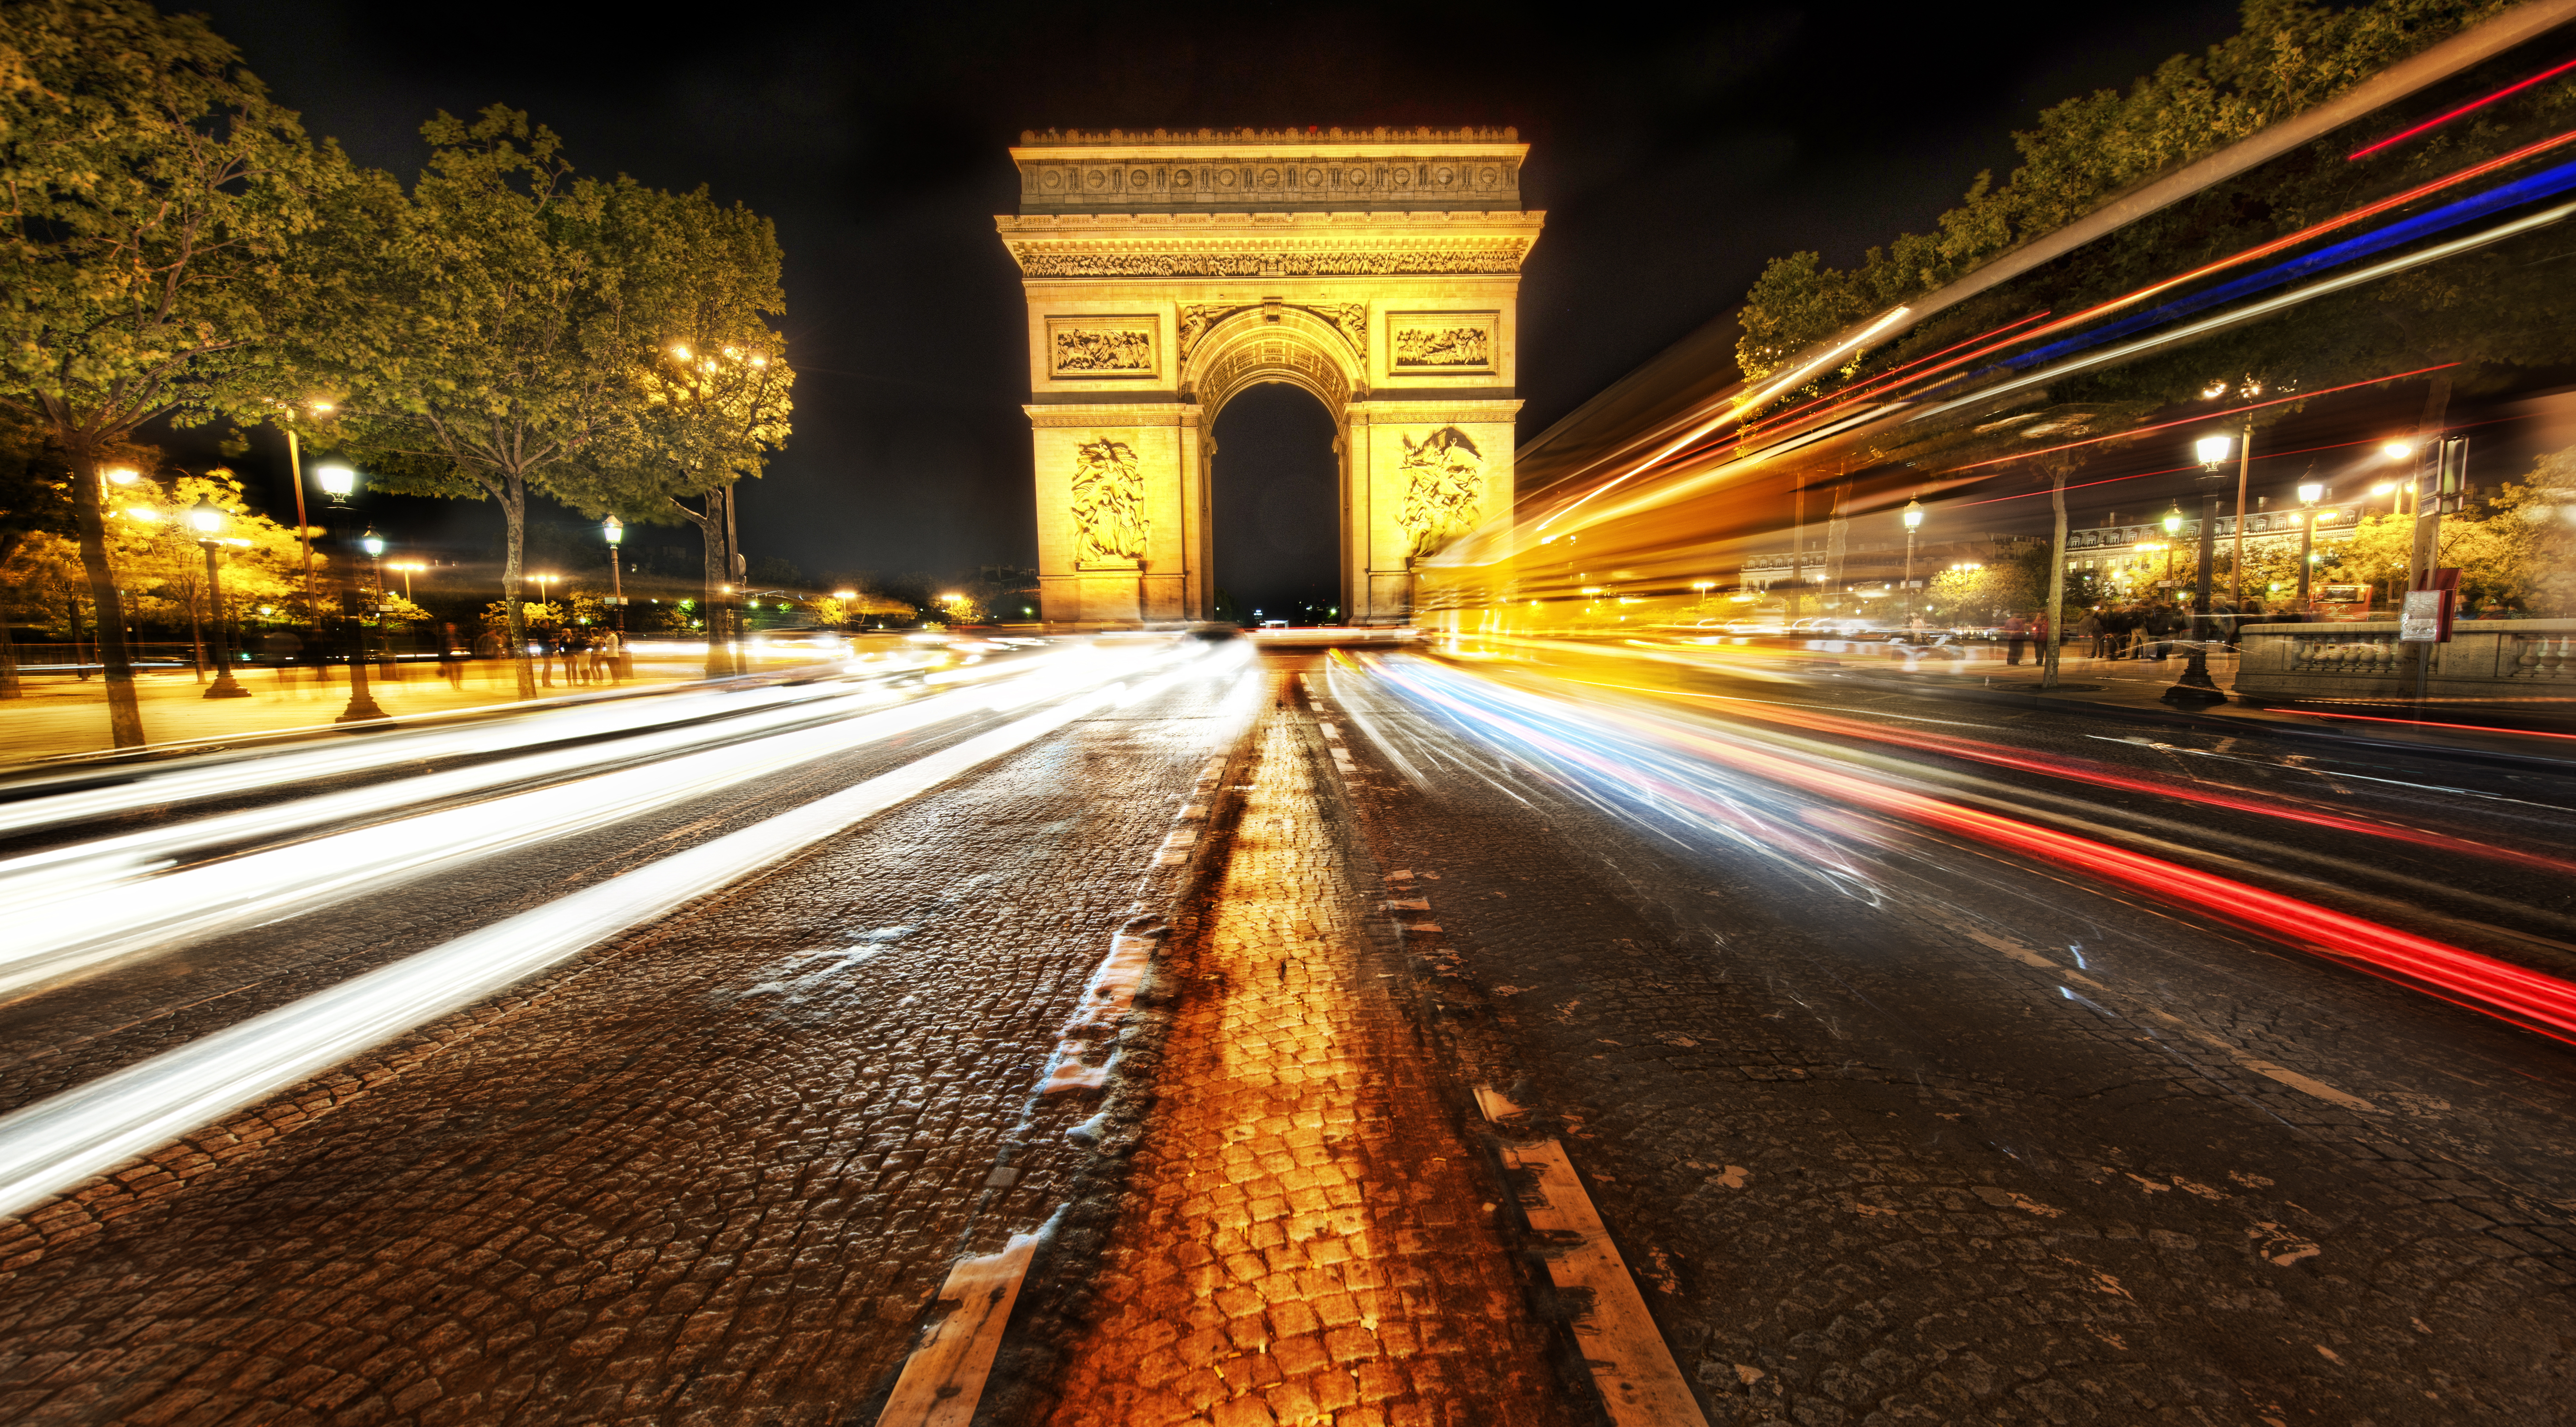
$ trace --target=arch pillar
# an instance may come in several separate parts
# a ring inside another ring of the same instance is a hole
[[[1203,453],[1205,425],[1195,401],[1028,406],[1036,481],[1042,615],[1050,623],[1106,626],[1205,618],[1209,600],[1208,455]]]

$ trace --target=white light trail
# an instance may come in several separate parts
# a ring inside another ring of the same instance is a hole
[[[855,713],[897,697],[888,690],[869,688],[820,700],[810,699],[714,722],[692,722],[602,744],[591,740],[530,755],[280,803],[57,847],[0,861],[0,920],[13,916],[21,899],[47,900],[67,890],[60,879],[76,875],[94,881],[155,871],[187,853],[253,839],[268,839],[300,829],[388,814],[402,808],[506,787],[524,787],[587,768],[665,756],[693,746],[722,741],[742,741],[794,724]],[[547,729],[545,741],[560,741],[559,730]]]
[[[259,920],[310,911],[342,898],[472,860],[564,838],[877,740],[952,719],[978,708],[981,695],[960,691],[818,727],[782,733],[504,797],[494,798],[130,881],[142,869],[123,859],[92,866],[76,862],[26,882],[44,884],[47,894],[22,896],[5,907],[12,935],[0,952],[0,995],[92,970],[107,962]],[[1079,671],[1069,684],[1094,685],[1143,671],[1167,650],[1064,660]]]
[[[2045,383],[2083,370],[2123,360],[2171,343],[2187,341],[2328,295],[2479,248],[2576,216],[2576,202],[2549,209],[2470,235],[2286,292],[2278,296],[2223,312],[2194,323],[2082,357],[2075,358],[1919,411],[1905,418],[1909,425],[2028,386]]]
[[[1116,684],[1079,696],[768,820],[587,888],[0,1117],[0,1215],[15,1214],[133,1156],[149,1152],[190,1130],[320,1072],[430,1019],[454,1011],[628,929],[661,916],[1101,709],[1148,698],[1208,669],[1186,665],[1134,688]]]
[[[265,792],[281,785],[355,774],[422,761],[489,754],[544,741],[587,739],[815,698],[816,687],[777,687],[701,691],[527,714],[463,726],[401,731],[249,755],[223,754],[203,762],[146,767],[117,784],[56,794],[25,795],[50,783],[90,783],[123,770],[95,768],[15,784],[8,790],[21,796],[0,806],[0,833],[12,833],[219,797]]]

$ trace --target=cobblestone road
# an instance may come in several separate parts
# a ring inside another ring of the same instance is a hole
[[[1827,878],[1743,848],[1701,844],[1345,671],[1333,685],[1383,740],[1355,737],[1364,825],[1382,860],[1414,869],[1447,944],[1426,966],[1457,1025],[1463,1075],[1505,1084],[1565,1136],[1714,1422],[2556,1423],[2576,1404],[2576,1173],[2565,1050],[2415,994],[2181,919],[2145,900],[1818,807],[1857,876]]]
[[[1031,1156],[1015,1187],[987,1190],[1056,1034],[1213,739],[1216,689],[1203,681],[1150,705],[1092,718],[664,924],[623,939],[0,1229],[0,1421],[835,1423],[896,1368],[949,1261],[979,1236],[1034,1228],[1063,1190],[1055,1160]]]
[[[0,1226],[0,1421],[171,1423],[871,1423],[953,1263],[1050,1224],[980,1421],[1091,1424],[1553,1423],[1596,1420],[1579,1360],[1583,1305],[1552,1297],[1466,1090],[1485,1085],[1522,1110],[1512,1132],[1560,1139],[1712,1423],[2553,1424],[2576,1402],[2576,1137],[2564,1050],[2425,997],[2230,933],[2170,907],[1821,803],[1743,790],[1799,842],[1713,839],[1652,815],[1653,803],[1312,656],[1284,658],[1253,737],[1217,679],[1081,721],[659,924],[620,938]],[[446,904],[393,900],[222,938],[0,1011],[0,1096],[15,1105],[971,735],[973,718],[456,878]],[[1085,1051],[1107,1094],[1036,1095],[1114,932],[1158,938],[1170,924],[1138,1011]],[[2525,779],[2501,840],[2544,846],[2576,787]],[[2092,739],[2026,718],[2012,736],[2048,748]],[[2519,887],[2491,881],[2455,893],[2490,914]],[[2531,894],[2532,927],[2563,910],[2564,888]]]

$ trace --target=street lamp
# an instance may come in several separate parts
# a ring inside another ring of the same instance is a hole
[[[1713,588],[1715,582],[1703,580],[1692,582],[1691,586],[1697,593],[1697,602],[1695,609],[1704,610],[1709,591]]]
[[[2324,497],[2326,489],[2321,482],[2302,482],[2295,490],[2302,507],[2302,544],[2297,595],[2302,612],[2308,610],[2311,594],[2311,567],[2313,563],[2315,513],[2314,508]]]
[[[405,581],[405,595],[407,604],[413,601],[412,577],[414,573],[425,571],[428,567],[425,562],[413,560],[395,562],[389,567],[401,573]]]
[[[1910,499],[1901,516],[1907,540],[1904,568],[1904,585],[1908,592],[1906,607],[1910,615],[1914,611],[1915,601],[1910,592],[1913,586],[1912,567],[1915,555],[1917,534],[1925,516],[1918,499]]]
[[[388,717],[372,698],[369,688],[365,622],[356,602],[364,591],[343,585],[340,595],[343,621],[347,631],[351,693],[348,705],[334,722],[347,723],[380,720]],[[332,498],[333,508],[345,510],[357,486],[357,474],[351,467],[336,463],[315,469],[317,481]],[[371,528],[351,543],[374,559],[383,551],[384,541]],[[378,590],[382,587],[381,565],[376,570]]]
[[[211,617],[216,648],[217,678],[204,694],[204,698],[234,698],[251,696],[249,691],[235,680],[227,654],[219,567],[216,555],[225,514],[208,499],[202,498],[187,513],[188,524],[199,534],[198,542],[205,553]]]
[[[621,548],[624,526],[618,518],[611,514],[603,523],[603,535],[608,548],[609,563],[612,577],[612,592],[611,603],[615,611],[615,627],[622,637],[624,630],[624,600],[622,595]]]
[[[2192,454],[2201,467],[2202,508],[2192,620],[2185,671],[2161,698],[2172,704],[2204,705],[2227,702],[2226,695],[2216,686],[2207,669],[2207,633],[2201,625],[2210,617],[2212,573],[2217,506],[2224,466],[2237,449],[2234,436],[2215,434],[2196,439]],[[2244,523],[2239,509],[2239,533]]]

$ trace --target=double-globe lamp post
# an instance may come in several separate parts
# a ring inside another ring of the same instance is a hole
[[[217,677],[202,696],[209,699],[249,697],[251,693],[234,678],[225,638],[224,608],[217,552],[225,519],[224,511],[202,497],[187,513],[188,524],[199,534],[197,542],[205,553],[213,643],[215,647]]]
[[[2209,705],[2227,702],[2227,697],[2213,681],[2207,666],[2208,629],[2203,626],[2211,620],[2212,571],[2218,499],[2226,463],[2235,449],[2236,437],[2222,434],[2200,437],[2194,444],[2194,454],[2201,467],[2202,508],[2192,623],[2187,644],[2187,664],[2182,676],[2162,695],[2162,701],[2178,705]]]
[[[349,723],[379,720],[388,717],[370,696],[363,623],[352,606],[355,593],[345,581],[340,595],[344,632],[349,651],[351,695],[346,709],[334,722]],[[348,500],[357,488],[357,473],[345,464],[334,463],[315,468],[316,481],[331,499],[334,510],[349,512]],[[369,532],[367,538],[373,540],[376,554],[381,552],[382,542]]]

